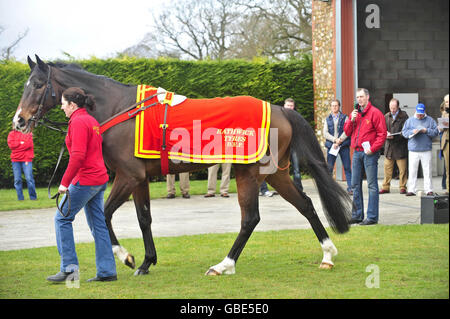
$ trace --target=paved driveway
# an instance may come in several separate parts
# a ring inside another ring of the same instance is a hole
[[[153,217],[152,230],[155,237],[187,235],[213,233],[238,232],[240,224],[240,211],[236,194],[231,194],[230,198],[193,196],[189,199],[156,199],[151,201],[152,219]],[[38,210],[28,210],[0,212],[0,250],[9,250],[50,246],[56,246],[53,219],[56,209],[40,209]],[[260,197],[260,212],[261,220],[254,231],[260,231],[290,229],[303,229],[311,227],[306,219],[287,202],[278,195],[270,198]],[[398,181],[393,180],[392,193],[380,195],[380,224],[420,224],[420,197],[407,197],[398,193]],[[133,201],[126,203],[116,211],[113,217],[113,227],[118,238],[141,238],[141,233],[136,216]],[[74,223],[75,242],[89,242],[93,241],[83,212],[79,212]],[[317,212],[324,225],[328,227],[315,186],[311,180],[303,181],[306,193],[311,197]],[[440,190],[441,176],[433,180],[435,188]],[[365,181],[363,187],[365,194],[365,207],[367,207],[367,185]],[[422,186],[423,181],[419,180],[417,185]]]

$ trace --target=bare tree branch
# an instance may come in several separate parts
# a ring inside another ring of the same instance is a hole
[[[289,57],[293,57],[311,50],[312,41],[311,20],[311,3],[307,0],[277,0],[273,1],[257,0],[252,0],[239,3],[245,7],[253,14],[262,19],[266,19],[273,27],[277,31],[271,34],[273,42],[271,51],[274,57],[277,55],[283,56],[289,51]],[[282,48],[289,48],[288,50]]]
[[[245,58],[250,59],[256,56],[266,56],[277,60],[296,57],[311,50],[312,39],[311,24],[311,0],[205,0],[201,1],[191,0],[176,0],[158,16],[154,18],[156,25],[139,44],[131,48],[128,52],[135,52],[139,53],[149,51],[148,55],[157,56],[172,56],[197,60],[210,59]]]
[[[11,59],[14,51],[19,43],[26,37],[29,31],[29,27],[23,32],[18,34],[17,38],[9,45],[7,47],[1,48],[1,52],[0,55],[2,60],[6,60],[7,61]],[[4,32],[6,30],[4,27],[0,26],[0,34]]]

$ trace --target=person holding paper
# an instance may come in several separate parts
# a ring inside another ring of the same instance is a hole
[[[416,111],[413,117],[410,118],[406,121],[402,130],[402,135],[406,138],[408,138],[409,162],[408,170],[409,172],[407,189],[408,188],[407,196],[416,196],[416,186],[419,163],[423,164],[422,165],[424,180],[424,188],[427,196],[433,196],[432,173],[432,139],[438,135],[438,129],[435,120],[431,117],[426,115],[425,110],[425,104],[419,103],[416,107]]]
[[[354,148],[352,167],[352,174],[353,204],[352,218],[350,223],[354,224],[367,225],[377,224],[379,216],[379,192],[377,174],[378,176],[378,160],[380,156],[380,150],[386,140],[387,132],[385,118],[381,111],[370,103],[369,98],[369,90],[362,88],[358,88],[356,94],[357,103],[351,114],[351,118],[346,120],[344,127],[344,131],[347,136],[351,136],[351,147]],[[364,210],[362,186],[362,181],[363,177],[362,172],[363,167],[366,171],[369,194],[367,213],[367,217],[364,221]]]
[[[323,134],[326,140],[325,145],[327,149],[327,158],[328,168],[331,174],[332,174],[338,153],[343,164],[347,183],[347,190],[350,195],[353,195],[351,184],[351,171],[350,148],[349,150],[350,140],[344,132],[344,124],[348,117],[340,111],[341,104],[339,100],[336,99],[331,102],[331,111],[328,117],[325,118],[323,122]]]
[[[384,165],[384,178],[382,188],[379,193],[384,194],[390,192],[390,183],[392,179],[394,164],[396,163],[399,169],[399,182],[400,194],[406,194],[407,172],[408,149],[407,144],[407,140],[401,133],[404,124],[408,118],[408,116],[406,112],[399,109],[399,101],[394,98],[390,100],[389,105],[390,112],[385,114],[385,118],[387,129],[387,138],[385,144],[385,148],[384,152],[385,156]]]
[[[441,103],[441,108],[443,128],[439,129],[442,133],[440,147],[441,145],[441,151],[444,157],[444,162],[446,173],[446,194],[449,195],[449,130],[448,126],[449,120],[448,122],[449,116],[449,93],[444,98],[442,105]],[[446,128],[444,127],[446,122]]]

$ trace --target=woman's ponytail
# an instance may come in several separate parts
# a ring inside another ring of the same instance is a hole
[[[95,109],[95,100],[93,96],[84,92],[84,90],[78,87],[72,87],[65,90],[62,95],[66,101],[75,103],[79,108],[87,108],[92,111]]]

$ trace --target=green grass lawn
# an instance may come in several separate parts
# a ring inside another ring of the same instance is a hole
[[[251,237],[236,266],[236,274],[216,277],[204,276],[205,270],[223,260],[228,252],[237,234],[214,234],[189,236],[154,238],[158,254],[158,265],[150,267],[150,275],[134,277],[133,270],[117,262],[118,281],[107,283],[85,283],[87,279],[95,276],[95,256],[93,243],[77,244],[81,275],[80,287],[70,289],[64,284],[52,284],[45,281],[46,277],[57,272],[59,268],[59,256],[55,247],[0,252],[0,298],[53,298],[70,299],[85,298],[90,299],[141,298],[242,299],[249,298],[290,299],[331,298],[396,299],[449,298],[449,229],[447,225],[420,225],[353,227],[348,234],[331,236],[340,253],[335,258],[335,267],[331,270],[318,269],[322,256],[321,248],[312,230],[300,230],[256,232]],[[134,254],[139,265],[143,259],[143,244],[141,239],[122,239],[121,244]],[[376,278],[374,267],[378,269],[379,287],[369,288],[365,283],[375,283],[371,279]]]

